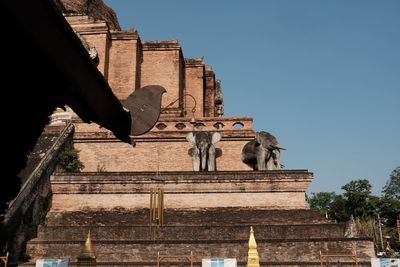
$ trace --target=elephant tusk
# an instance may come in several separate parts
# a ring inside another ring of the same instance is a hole
[[[287,149],[277,146],[270,145],[271,148],[274,149],[282,150],[286,150]]]

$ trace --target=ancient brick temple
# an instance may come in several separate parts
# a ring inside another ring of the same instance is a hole
[[[34,266],[35,259],[52,258],[69,258],[74,264],[81,251],[89,229],[98,266],[156,266],[158,255],[192,255],[194,266],[200,266],[203,258],[236,258],[239,266],[246,266],[250,225],[254,229],[261,266],[320,266],[320,255],[348,255],[336,258],[342,267],[355,265],[350,255],[356,255],[360,265],[369,266],[370,258],[374,254],[372,240],[354,235],[345,235],[345,225],[334,223],[309,208],[305,200],[305,193],[314,176],[306,170],[254,171],[241,161],[241,150],[247,142],[254,139],[251,117],[224,116],[221,86],[212,68],[206,65],[201,58],[190,59],[184,57],[180,44],[177,40],[157,41],[142,41],[136,30],[120,31],[105,20],[93,18],[87,15],[64,15],[72,27],[96,54],[99,69],[107,80],[116,96],[123,102],[134,91],[147,85],[161,85],[167,90],[162,99],[162,112],[156,125],[146,134],[134,137],[135,146],[121,142],[107,130],[95,124],[86,124],[71,113],[57,113],[53,115],[51,128],[72,121],[75,128],[72,141],[84,166],[80,173],[54,173],[51,178],[51,207],[35,238],[27,243],[27,254],[32,258],[22,266]],[[216,149],[216,171],[193,172],[192,157],[189,152],[193,145],[186,140],[187,133],[200,131],[219,132],[222,140],[214,144]],[[184,258],[167,259],[161,266],[185,266]]]

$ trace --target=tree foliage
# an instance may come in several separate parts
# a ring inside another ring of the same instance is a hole
[[[78,172],[84,167],[83,163],[79,160],[78,153],[74,148],[70,147],[65,149],[59,154],[59,166],[66,172]]]
[[[346,208],[348,214],[353,214],[355,218],[359,218],[366,219],[371,212],[369,209],[370,203],[368,203],[371,196],[371,189],[372,187],[367,179],[361,179],[359,180],[354,180],[341,187],[345,192],[342,194],[346,201]]]
[[[327,192],[311,193],[307,200],[311,208],[318,210],[323,214],[327,214],[329,218],[341,222],[347,222],[352,214],[357,222],[359,230],[364,234],[373,238],[377,249],[381,250],[382,243],[385,240],[380,240],[380,236],[378,233],[378,224],[380,223],[384,226],[382,228],[383,236],[390,236],[389,240],[391,247],[396,250],[400,250],[400,244],[397,237],[396,225],[396,221],[400,214],[400,166],[392,172],[389,180],[383,190],[383,197],[378,197],[371,194],[372,187],[367,179],[354,180],[342,186],[343,194],[336,194],[333,192]],[[378,218],[381,218],[379,223]]]
[[[329,210],[328,209],[328,214],[329,218],[336,220],[338,222],[347,222],[352,214],[348,213],[347,204],[346,199],[341,195],[337,195],[332,203]]]
[[[330,207],[336,196],[337,195],[333,192],[320,192],[318,193],[311,193],[311,197],[308,198],[308,202],[311,208],[319,210],[321,214],[326,215]]]
[[[393,170],[392,172],[389,179],[384,187],[382,192],[385,198],[388,198],[400,200],[400,166]]]

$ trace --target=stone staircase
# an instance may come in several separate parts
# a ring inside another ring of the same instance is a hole
[[[9,205],[0,229],[2,238],[3,234],[7,244],[3,249],[9,252],[9,259],[8,266],[16,266],[19,258],[23,256],[26,242],[31,239],[36,235],[37,228],[44,218],[49,207],[51,196],[51,190],[50,177],[55,169],[58,162],[58,153],[70,145],[74,131],[74,126],[70,123],[54,126],[47,126],[38,139],[33,149],[28,156],[26,166],[19,174],[22,186],[20,191],[16,198],[11,201]],[[2,244],[4,240],[0,240]]]
[[[207,175],[192,172],[163,174],[162,181],[153,179],[155,173],[85,173],[70,175],[56,175],[52,177],[53,204],[44,224],[39,227],[37,237],[28,243],[27,252],[31,257],[31,261],[21,266],[34,266],[35,259],[48,258],[69,258],[74,266],[77,257],[81,252],[88,232],[90,231],[98,266],[157,266],[157,254],[193,254],[195,266],[201,266],[201,258],[237,258],[239,266],[246,266],[250,225],[254,228],[260,259],[262,266],[320,266],[319,253],[340,254],[350,254],[355,251],[360,258],[360,266],[368,266],[374,249],[371,240],[363,238],[344,238],[345,226],[331,222],[316,212],[305,207],[293,209],[265,206],[260,206],[260,196],[252,197],[259,194],[267,200],[276,194],[279,199],[280,185],[296,180],[301,184],[299,176],[307,180],[307,171],[279,171],[273,172],[233,172],[214,173]],[[165,193],[164,226],[149,226],[149,188],[164,187]],[[215,205],[209,201],[214,201],[213,194],[219,194],[222,203],[232,203],[232,205]],[[341,261],[341,266],[352,265],[351,259],[346,258]],[[175,261],[161,266],[187,266]],[[273,192],[263,184],[276,183]],[[198,194],[202,195],[202,203],[190,200],[199,198]],[[214,190],[207,190],[209,183],[214,183]],[[240,202],[233,199],[244,196],[248,197]],[[94,197],[96,201],[81,202]],[[256,206],[249,205],[254,200]],[[79,203],[73,207],[70,203]],[[219,186],[225,190],[218,191]],[[144,198],[148,201],[142,203]],[[177,202],[183,199],[187,201]]]

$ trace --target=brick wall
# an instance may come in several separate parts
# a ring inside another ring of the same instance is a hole
[[[69,23],[74,30],[80,34],[90,47],[95,47],[97,51],[99,60],[98,69],[104,76],[107,80],[108,75],[109,55],[109,48],[110,44],[109,35],[109,29],[105,21],[95,21],[91,18],[87,16],[67,16],[66,18]]]
[[[98,53],[99,63],[97,67],[108,81],[114,93],[120,100],[124,100],[136,89],[148,85],[162,85],[167,91],[162,100],[162,108],[181,97],[186,93],[193,95],[196,100],[195,117],[213,117],[215,113],[214,108],[215,86],[215,75],[210,66],[205,71],[205,65],[202,59],[190,59],[185,63],[179,42],[175,40],[159,41],[146,41],[142,43],[136,30],[132,29],[128,31],[110,31],[105,21],[98,21],[84,15],[80,16],[76,15],[66,17],[71,26],[86,40],[90,47],[95,47]],[[182,115],[180,109],[185,109],[187,117],[192,116],[191,111],[194,106],[191,97],[185,97],[175,103],[161,115],[161,117],[176,116]]]
[[[140,42],[136,33],[132,32],[133,33],[113,33],[112,38],[112,44],[110,48],[110,59],[108,80],[111,87],[118,99],[123,100],[127,98],[137,87],[138,83],[137,58],[137,50],[138,42]]]
[[[189,255],[191,251],[194,257],[195,266],[201,266],[201,258],[237,258],[238,262],[238,266],[246,266],[248,249],[248,242],[244,241],[234,241],[216,242],[198,241],[192,244],[171,242],[166,244],[155,240],[144,242],[137,242],[129,241],[125,243],[112,240],[105,245],[94,242],[93,248],[96,252],[96,258],[97,262],[108,263],[107,266],[121,266],[121,259],[129,258],[129,260],[136,263],[129,266],[156,266],[157,252],[161,252],[160,255],[169,255],[184,254]],[[340,241],[335,242],[330,240],[314,242],[305,239],[305,242],[292,242],[288,241],[272,242],[257,242],[261,266],[277,266],[292,267],[313,266],[320,267],[319,254],[319,247],[335,247],[336,242],[338,245],[336,247],[342,249],[342,252],[351,254],[354,247],[361,246],[357,252],[362,252],[358,266],[370,266],[370,257],[373,249],[371,240]],[[45,255],[53,255],[57,258],[67,258],[71,255],[79,255],[82,250],[82,241],[76,241],[65,244],[54,242],[44,243],[41,248],[36,248],[32,247],[32,251],[42,258],[46,258]],[[329,266],[355,267],[355,263],[349,258],[341,258],[338,264],[339,259],[333,259]],[[184,260],[175,259],[173,266],[185,266]],[[68,244],[68,250],[64,249]],[[73,257],[71,261],[76,261]]]
[[[97,51],[99,60],[98,68],[99,70],[104,76],[107,80],[108,75],[109,53],[108,48],[109,44],[109,40],[106,32],[102,33],[88,34],[81,34],[84,39],[86,40],[90,47],[95,47]]]
[[[94,124],[76,123],[76,129],[74,139],[74,146],[79,152],[80,159],[85,166],[83,171],[95,171],[102,170],[119,172],[120,171],[192,171],[192,159],[189,154],[189,150],[193,145],[186,140],[186,135],[193,130],[193,126],[184,118],[176,119],[162,120],[148,133],[142,136],[135,138],[136,146],[120,142],[113,136],[111,132]],[[241,150],[246,143],[254,138],[254,134],[252,130],[252,118],[248,117],[225,117],[221,118],[200,118],[200,121],[203,126],[194,130],[213,131],[218,131],[222,136],[221,141],[215,144],[217,151],[216,167],[217,171],[232,170],[250,170],[252,169],[241,161]],[[244,126],[240,129],[236,129],[233,125],[241,122]],[[217,130],[216,126],[219,122],[225,125],[222,129]],[[166,128],[161,130],[156,127],[161,124]],[[184,125],[186,127],[180,130],[175,126]]]
[[[85,166],[83,171],[97,171],[99,168],[107,171],[170,171],[192,171],[192,159],[188,152],[192,145],[184,139],[171,141],[137,141],[135,147],[125,143],[119,142],[108,142],[104,140],[85,142],[81,141],[75,142],[74,146],[79,152],[79,157]],[[248,166],[241,161],[241,150],[247,140],[229,141],[222,141],[215,144],[215,147],[221,151],[222,155],[217,158],[216,166],[217,170],[251,170]]]
[[[179,97],[180,88],[182,87],[180,79],[180,70],[183,59],[180,49],[180,44],[176,41],[155,41],[151,42],[143,42],[143,61],[141,67],[141,87],[148,85],[161,85],[168,91],[163,95],[162,106],[164,107]],[[179,102],[177,102],[171,107],[178,108],[179,106]]]
[[[58,175],[52,178],[53,201],[51,206],[55,210],[96,210],[100,209],[111,210],[117,207],[127,209],[143,209],[149,207],[149,193],[152,188],[163,188],[165,192],[164,203],[166,209],[197,209],[229,207],[251,207],[255,209],[308,209],[305,199],[305,192],[312,179],[312,174],[304,171],[270,171],[256,172],[252,171],[206,172],[155,172],[115,173],[105,172]]]
[[[165,208],[197,209],[204,208],[231,207],[242,207],[263,208],[267,207],[271,209],[304,209],[308,207],[305,203],[305,197],[304,192],[277,192],[245,193],[203,193],[199,192],[174,194],[166,192],[164,200]],[[136,209],[149,207],[150,194],[82,194],[72,195],[68,193],[66,194],[53,194],[52,208],[56,210],[91,210],[102,209],[109,210],[116,207],[128,209]]]
[[[196,104],[194,116],[198,117],[204,117],[205,85],[205,71],[204,64],[202,59],[185,59],[185,89],[186,89],[185,93],[191,94],[196,100]],[[185,97],[185,110],[187,114],[186,116],[192,116],[191,111],[193,107],[193,100],[189,97]]]

